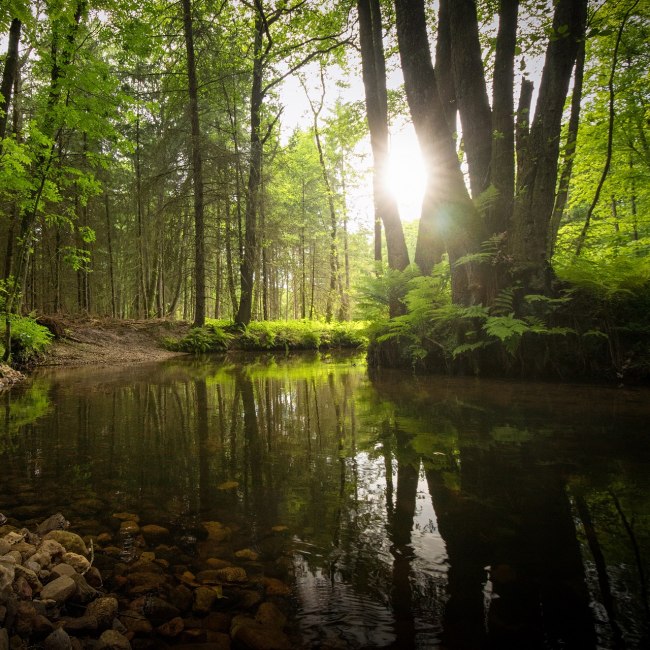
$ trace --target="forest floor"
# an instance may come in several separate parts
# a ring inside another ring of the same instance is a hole
[[[57,317],[56,322],[62,326],[66,336],[56,337],[46,353],[46,358],[38,365],[51,366],[64,366],[98,364],[103,365],[123,364],[162,360],[183,354],[166,350],[163,345],[164,338],[180,338],[186,334],[189,328],[187,323],[163,319],[131,320],[84,318],[74,319]]]

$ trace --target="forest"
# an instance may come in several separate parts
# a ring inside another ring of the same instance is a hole
[[[370,341],[367,358],[374,364],[469,374],[647,379],[650,374],[649,80],[650,32],[648,0],[393,0],[339,0],[143,1],[114,0],[4,0],[0,8],[0,246],[2,257],[0,288],[4,359],[45,346],[50,335],[34,322],[43,316],[89,315],[117,319],[170,319],[191,322],[194,342],[220,347],[256,322],[363,323]],[[407,123],[418,140],[409,157],[422,159],[423,190],[417,221],[403,217],[391,157],[396,130]]]

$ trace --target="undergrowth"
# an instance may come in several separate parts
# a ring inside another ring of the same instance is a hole
[[[53,336],[47,328],[38,324],[33,318],[14,315],[9,315],[11,330],[11,360],[15,365],[24,366],[36,361],[43,355],[51,343]],[[0,314],[0,358],[4,357],[5,349],[6,325],[7,314]]]

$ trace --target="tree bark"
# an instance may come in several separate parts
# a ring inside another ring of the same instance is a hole
[[[409,265],[409,258],[397,205],[387,186],[389,155],[386,74],[382,35],[382,21],[379,0],[358,0],[357,5],[359,22],[363,80],[365,92],[367,117],[370,133],[373,156],[373,190],[376,217],[384,226],[388,260],[390,269],[403,270]],[[391,314],[396,315],[403,309],[398,303],[391,305]],[[375,249],[375,260],[380,251]]]
[[[452,268],[452,297],[456,303],[472,303],[483,300],[481,282],[471,266],[454,267],[454,263],[463,255],[476,250],[483,239],[483,226],[466,188],[455,147],[438,91],[428,40],[423,0],[395,0],[398,43],[408,103],[427,171],[427,183],[416,247],[415,260],[423,274],[429,274],[439,259],[444,243]]]
[[[548,232],[554,205],[557,179],[562,116],[570,80],[580,41],[584,39],[587,9],[587,0],[558,0],[553,17],[553,34],[548,44],[535,113],[521,167],[521,176],[518,180],[516,198],[509,241],[510,251],[514,261],[514,273],[521,281],[526,291],[544,293],[550,292],[552,275],[550,267],[548,244]]]
[[[7,51],[0,88],[0,141],[5,138],[12,92],[18,69],[18,60],[20,36],[22,23],[15,17],[11,23],[9,33]],[[2,143],[0,143],[0,154],[2,150]]]
[[[194,327],[201,327],[205,324],[206,308],[205,284],[206,280],[205,261],[205,230],[201,141],[201,136],[199,115],[193,25],[191,0],[182,0],[184,29],[186,48],[188,76],[189,107],[191,130],[191,151],[193,174],[194,201],[195,245],[195,300]]]
[[[438,26],[436,44],[436,54],[434,71],[437,82],[441,104],[444,111],[450,133],[454,135],[457,130],[456,118],[458,109],[457,105],[452,62],[452,41],[450,25],[450,7],[453,0],[440,0],[438,14]]]

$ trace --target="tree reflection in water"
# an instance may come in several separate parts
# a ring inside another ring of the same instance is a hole
[[[236,544],[259,551],[264,573],[285,576],[292,572],[296,598],[296,620],[306,647],[496,649],[645,647],[647,639],[650,485],[645,427],[649,401],[643,393],[463,380],[419,379],[397,374],[369,379],[360,359],[295,359],[278,361],[199,361],[100,373],[83,370],[44,374],[33,386],[3,395],[6,416],[0,434],[0,510],[29,523],[61,509],[79,531],[95,534],[109,528],[111,513],[125,510],[138,513],[143,521],[170,526],[187,549],[202,521],[220,521],[232,528]]]

